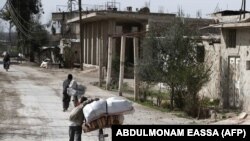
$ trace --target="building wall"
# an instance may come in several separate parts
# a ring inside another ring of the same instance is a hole
[[[79,39],[79,35],[80,31],[79,27],[79,23],[75,22],[77,23],[71,23],[67,24],[67,20],[74,18],[78,16],[79,16],[78,12],[71,12],[73,13],[67,12],[62,12],[58,13],[52,13],[52,19],[53,21],[57,21],[57,24],[61,25],[60,26],[59,30],[61,30],[56,32],[61,34],[56,34],[59,35],[62,39],[62,37],[65,38],[70,38]]]
[[[240,57],[239,68],[239,76],[239,82],[235,82],[235,86],[236,84],[239,89],[239,93],[238,96],[240,104],[243,104],[243,109],[249,111],[250,109],[250,104],[249,106],[250,100],[250,70],[246,70],[247,66],[245,62],[250,61],[250,56],[249,54],[250,50],[249,45],[250,47],[250,38],[249,40],[250,34],[250,29],[246,28],[241,28],[243,29],[238,28],[236,31],[236,48],[227,48],[226,45],[227,36],[228,30],[223,28],[222,33],[221,48],[222,66],[224,66],[225,70],[220,71],[223,73],[224,79],[222,80],[223,90],[224,88],[223,95],[224,99],[229,98],[229,103],[225,101],[225,105],[226,104],[230,104],[230,95],[228,95],[232,92],[228,89],[231,84],[227,84],[229,83],[229,74],[228,69],[229,65],[229,57],[232,56]]]
[[[209,44],[209,42],[207,41],[203,41],[203,43],[205,50],[205,59],[204,59],[207,65],[207,67],[210,67],[211,69],[210,81],[205,85],[200,92],[201,95],[204,95],[211,98],[215,99],[220,98],[221,93],[220,88],[220,82],[221,78],[220,73],[220,44],[218,43]]]
[[[80,32],[80,30],[79,23],[71,23],[71,31],[72,29],[71,33],[73,33],[77,35],[78,36],[79,36]],[[80,38],[76,38],[78,39]]]
[[[79,42],[71,42],[71,45],[72,51],[74,54],[74,63],[80,63],[80,55],[81,51],[80,44]]]
[[[99,52],[101,48],[101,50],[103,54],[102,59],[103,66],[107,67],[108,53],[108,39],[110,35],[117,35],[119,36],[113,38],[113,58],[120,57],[121,39],[120,35],[123,33],[137,32],[143,30],[144,28],[139,24],[130,24],[123,21],[119,21],[112,19],[111,20],[107,20],[95,21],[85,23],[82,25],[83,31],[83,35],[84,57],[84,64],[89,65],[99,65]],[[132,38],[127,38],[126,41],[126,57],[127,57],[131,58],[128,60],[133,60],[133,53],[131,53],[131,50],[133,50],[133,42]]]
[[[243,95],[244,103],[244,108],[249,111],[250,109],[250,104],[249,106],[250,100],[250,70],[247,70],[247,61],[250,61],[250,53],[249,55],[250,49],[250,29],[239,29],[237,32],[237,38],[236,43],[237,43],[240,54],[241,60],[241,69],[242,67],[241,74],[241,81],[240,86],[242,90],[241,91],[241,95]]]
[[[105,20],[107,21],[96,21],[84,23],[82,26],[83,32],[83,40],[84,56],[84,64],[87,65],[99,65],[99,51],[102,51],[103,55],[102,57],[103,63],[105,66],[107,63],[108,37],[108,35],[112,32],[108,30],[113,26],[109,27],[109,21]]]

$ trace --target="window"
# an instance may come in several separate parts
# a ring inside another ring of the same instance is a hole
[[[236,46],[236,29],[230,29],[228,30],[227,39],[227,48],[235,48]]]
[[[246,61],[246,70],[250,70],[250,61]]]
[[[205,59],[205,50],[204,46],[197,46],[197,61],[201,63],[203,63]]]

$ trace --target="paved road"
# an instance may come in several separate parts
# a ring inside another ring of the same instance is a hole
[[[98,97],[105,98],[118,95],[116,94],[118,93],[105,91],[89,84],[90,82],[98,80],[97,79],[94,74],[82,72],[77,70],[51,69],[42,69],[36,66],[24,65],[12,65],[10,68],[9,73],[2,69],[2,65],[0,64],[0,108],[1,112],[0,119],[0,140],[3,141],[68,141],[68,121],[69,111],[66,112],[62,112],[61,94],[62,88],[62,81],[64,80],[68,73],[72,73],[78,82],[87,86],[87,90],[86,95],[92,97]],[[147,108],[137,104],[134,104],[135,109],[135,113],[127,116],[126,114],[124,124],[193,124],[193,120],[178,118],[168,113],[164,113]],[[97,141],[97,131],[82,134],[82,140],[93,141]],[[111,140],[111,129],[105,129],[105,132],[109,134],[107,140]],[[69,110],[74,106],[71,104]]]

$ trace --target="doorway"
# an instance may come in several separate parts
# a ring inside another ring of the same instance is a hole
[[[240,92],[240,57],[238,56],[229,56],[228,60],[229,62],[229,66],[228,64],[229,70],[229,76],[228,87],[229,85],[228,94],[229,94],[228,96],[229,106],[234,108],[239,107],[241,103],[240,102],[239,98]]]

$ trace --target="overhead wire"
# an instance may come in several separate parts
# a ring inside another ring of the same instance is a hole
[[[0,11],[3,12],[4,8],[5,9],[9,11],[11,15],[9,15],[11,16],[13,21],[19,29],[21,33],[22,32],[25,36],[31,38],[27,35],[29,34],[24,33],[26,32],[22,30],[24,29],[20,28],[20,26],[18,22],[15,18],[15,15],[12,15],[14,13],[11,13],[11,11],[8,7],[9,1],[7,0],[4,5]],[[14,17],[14,18],[13,19],[13,17]]]
[[[29,38],[30,38],[32,37],[28,34],[30,31],[22,25],[13,12],[10,6],[9,9],[8,9],[12,18],[11,17],[12,21],[16,24],[15,25],[20,32],[25,36]]]
[[[29,34],[36,33],[40,33],[38,32],[33,32],[25,26],[22,24],[24,23],[21,23],[23,22],[27,24],[29,26],[35,27],[34,26],[34,25],[30,23],[23,19],[23,17],[19,14],[18,13],[16,9],[9,0],[7,1],[9,6],[9,11],[13,20],[13,21],[17,27],[23,35],[29,38],[31,38],[33,37]],[[22,19],[20,20],[18,19]],[[23,21],[21,22],[22,21],[21,20]]]
[[[33,37],[29,34],[34,33],[38,33],[36,32],[31,32],[30,29],[29,29],[23,25],[19,19],[20,19],[28,25],[31,26],[35,26],[33,25],[22,18],[23,17],[19,14],[18,13],[17,11],[9,0],[7,0],[4,5],[1,9],[0,12],[3,12],[5,8],[8,12],[9,11],[11,18],[16,27],[22,34],[23,35],[28,38],[32,38]]]
[[[29,25],[34,26],[34,25],[29,22],[28,22],[24,19],[23,18],[20,14],[19,15],[16,8],[15,8],[11,2],[9,2],[9,6],[10,4],[12,11],[13,9],[14,14],[18,16],[16,17],[20,17],[18,18],[21,19],[21,20]]]
[[[12,9],[9,9],[10,13],[12,17],[12,19],[14,19],[25,31],[29,32],[29,28],[28,30],[19,20],[13,12]]]

